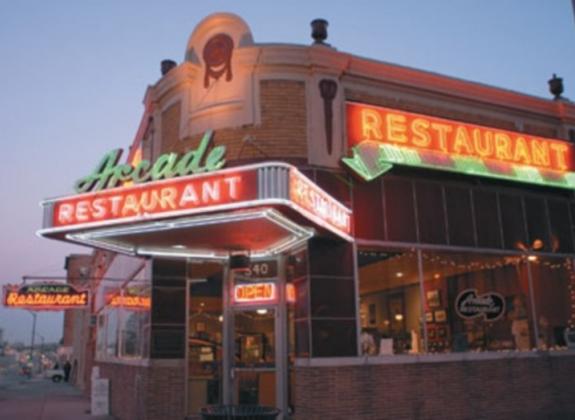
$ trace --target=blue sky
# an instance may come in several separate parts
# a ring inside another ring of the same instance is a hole
[[[71,193],[74,181],[92,170],[100,156],[114,147],[127,147],[133,139],[143,110],[141,103],[147,86],[156,82],[160,75],[160,60],[167,58],[182,62],[187,41],[196,24],[207,15],[219,11],[238,13],[249,24],[256,42],[311,43],[309,21],[320,16],[330,21],[328,42],[340,51],[549,98],[547,81],[554,72],[565,79],[566,97],[575,97],[575,21],[570,0],[429,0],[328,2],[310,1],[130,1],[23,1],[0,2],[0,139],[2,150],[0,170],[2,203],[0,207],[0,284],[19,282],[22,275],[61,275],[65,254],[90,251],[34,236],[41,223],[40,201],[45,198]],[[8,339],[29,342],[32,318],[26,311],[0,309],[0,325]],[[61,338],[62,314],[42,312],[38,317],[37,331],[50,342]]]

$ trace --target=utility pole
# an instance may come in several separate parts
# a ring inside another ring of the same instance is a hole
[[[37,313],[35,312],[31,312],[33,318],[32,333],[31,338],[30,353],[32,364],[32,369],[33,371],[34,363],[34,345],[35,341],[36,329]]]

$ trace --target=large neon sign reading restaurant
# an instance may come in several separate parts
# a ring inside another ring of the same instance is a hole
[[[381,107],[352,103],[347,103],[347,119],[348,145],[353,149],[353,158],[345,158],[344,161],[366,179],[370,179],[390,168],[390,164],[400,164],[440,169],[568,188],[575,188],[575,155],[572,145],[564,141],[529,135],[523,133],[487,127]]]

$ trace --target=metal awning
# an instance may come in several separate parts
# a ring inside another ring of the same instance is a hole
[[[345,240],[351,241],[351,211],[328,194],[291,165],[277,162],[231,168],[214,172],[128,186],[44,201],[44,228],[37,233],[42,236],[134,255],[224,258],[234,251],[248,251],[253,255],[273,255],[298,245],[316,234],[335,235]]]

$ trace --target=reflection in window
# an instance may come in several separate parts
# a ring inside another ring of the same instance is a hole
[[[360,250],[358,255],[359,273],[360,312],[361,331],[360,340],[362,354],[375,355],[417,353],[422,350],[422,335],[420,295],[417,258],[417,252],[410,250],[367,250]]]
[[[116,356],[118,349],[118,310],[113,310],[108,312],[107,316],[106,325],[106,337],[105,354],[109,356]]]
[[[98,316],[97,351],[99,359],[106,358],[140,359],[149,357],[150,309],[151,305],[150,282],[146,275],[147,271],[143,268],[135,277],[121,286],[111,286],[99,288],[102,292],[101,300],[104,305]]]
[[[523,259],[519,256],[492,255],[465,253],[423,252],[424,302],[426,324],[428,337],[428,352],[451,352],[495,350],[530,350],[534,344],[531,319],[528,279],[528,275]]]
[[[121,324],[120,328],[121,340],[121,347],[120,356],[124,357],[137,358],[147,357],[147,341],[150,319],[150,310],[151,302],[149,285],[145,283],[137,285],[137,281],[132,281],[128,287],[124,287],[121,294],[121,300],[118,308],[120,315]]]

